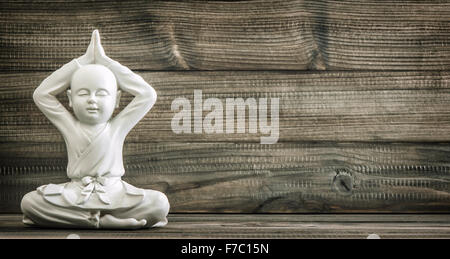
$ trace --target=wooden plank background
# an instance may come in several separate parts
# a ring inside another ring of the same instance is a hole
[[[169,197],[173,212],[294,213],[402,212],[407,213],[450,212],[450,3],[443,1],[358,1],[182,1],[73,2],[69,1],[1,1],[0,6],[0,212],[19,212],[20,197],[42,184],[65,182],[66,152],[61,135],[38,110],[31,98],[33,90],[53,71],[85,51],[93,29],[98,28],[107,54],[142,75],[158,91],[158,100],[151,112],[136,126],[126,139],[124,150],[127,181],[138,186],[164,191]],[[205,98],[280,98],[280,135],[278,143],[273,145],[259,145],[261,134],[174,134],[170,125],[174,112],[169,108],[176,97],[192,99],[194,89],[202,90]],[[131,100],[130,95],[124,95],[121,107]]]
[[[335,1],[322,0],[310,1],[294,0],[217,2],[213,1],[70,1],[1,1],[0,6],[1,61],[0,69],[9,71],[40,70],[56,69],[69,60],[84,53],[91,31],[96,28],[100,30],[105,48],[112,58],[119,60],[133,69],[166,70],[301,70],[308,69],[319,70],[328,69],[351,70],[355,69],[426,70],[448,69],[450,62],[450,3],[446,1],[417,1],[393,0],[380,2],[375,0]]]

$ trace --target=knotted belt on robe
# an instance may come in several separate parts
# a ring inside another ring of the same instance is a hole
[[[81,196],[79,198],[76,203],[78,204],[82,204],[86,202],[91,196],[94,193],[96,193],[101,201],[106,204],[111,204],[111,202],[104,188],[103,187],[106,183],[108,179],[109,178],[103,177],[98,177],[86,176],[81,179],[82,184],[85,186],[81,192]]]
[[[86,209],[97,209],[101,210],[124,209],[133,207],[141,202],[145,196],[145,190],[133,186],[120,179],[120,177],[94,177],[88,176],[78,180],[74,179],[70,182],[61,184],[50,184],[41,186],[37,188],[38,193],[42,195],[45,200],[51,204],[63,207]],[[112,184],[108,185],[109,180]]]

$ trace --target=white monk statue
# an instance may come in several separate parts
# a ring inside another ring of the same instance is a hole
[[[49,120],[56,126],[63,136],[67,147],[68,157],[67,175],[72,181],[62,184],[50,184],[42,186],[24,196],[21,203],[21,208],[24,215],[23,222],[28,225],[68,228],[107,228],[130,229],[148,228],[167,224],[167,215],[170,207],[167,197],[159,191],[142,189],[132,186],[121,179],[125,172],[122,157],[123,144],[128,133],[153,106],[157,97],[155,90],[140,77],[124,66],[106,56],[100,42],[99,32],[95,30],[92,35],[91,41],[86,53],[82,56],[66,64],[46,78],[35,91],[33,97],[36,104]],[[121,91],[129,92],[135,98],[112,119],[113,110],[119,106]],[[70,106],[73,110],[74,116],[57,100],[56,96],[66,90]]]

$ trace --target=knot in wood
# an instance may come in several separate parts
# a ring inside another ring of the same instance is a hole
[[[352,174],[345,169],[336,169],[336,173],[334,177],[333,176],[332,186],[334,190],[343,195],[351,195],[354,185],[354,180]]]

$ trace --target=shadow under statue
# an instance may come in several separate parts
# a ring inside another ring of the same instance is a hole
[[[21,208],[24,215],[23,222],[27,225],[62,228],[89,228],[136,229],[163,226],[167,224],[167,216],[170,206],[166,195],[158,191],[137,188],[120,179],[125,173],[122,156],[123,143],[128,133],[144,116],[153,107],[157,97],[155,90],[140,77],[124,66],[106,56],[101,44],[98,31],[94,30],[88,49],[84,55],[69,62],[46,78],[34,92],[33,99],[38,107],[63,135],[67,147],[68,157],[67,175],[72,181],[61,184],[49,184],[41,186],[24,196],[21,203]],[[112,119],[113,110],[118,107],[122,90],[134,96],[133,100]],[[57,100],[56,96],[66,90],[70,106],[73,110],[75,117]]]

